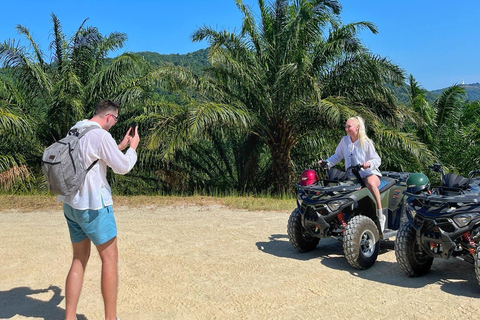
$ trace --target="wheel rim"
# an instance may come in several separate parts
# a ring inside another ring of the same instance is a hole
[[[309,232],[307,230],[303,230],[302,232],[302,236],[304,240],[308,242],[312,242],[315,238],[311,236]]]
[[[376,241],[374,234],[370,231],[366,230],[362,235],[360,243],[360,249],[362,253],[365,257],[370,257],[374,254]]]
[[[425,264],[428,260],[430,256],[425,252],[421,246],[415,243],[413,245],[413,257],[416,263],[421,264]]]

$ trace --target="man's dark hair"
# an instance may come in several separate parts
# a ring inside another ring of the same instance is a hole
[[[103,115],[110,112],[114,112],[118,110],[119,109],[119,105],[111,100],[106,99],[101,101],[100,101],[95,110],[95,115]]]

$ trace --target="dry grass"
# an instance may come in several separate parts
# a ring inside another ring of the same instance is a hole
[[[280,199],[252,197],[219,197],[197,196],[182,197],[178,196],[114,196],[114,206],[142,207],[149,206],[173,206],[194,205],[198,206],[217,205],[221,205],[235,209],[243,209],[251,211],[290,211],[295,208],[295,199]],[[57,202],[55,196],[32,196],[0,195],[0,211],[32,212],[39,211],[62,211],[62,204]]]
[[[11,188],[12,184],[19,180],[22,180],[28,177],[30,173],[27,167],[28,166],[23,165],[21,166],[14,166],[10,168],[10,169],[6,171],[0,172],[0,185],[3,190],[8,190]]]

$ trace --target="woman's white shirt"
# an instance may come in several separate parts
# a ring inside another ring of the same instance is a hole
[[[346,135],[341,140],[336,149],[335,154],[328,158],[329,166],[332,167],[343,159],[345,159],[345,168],[349,168],[353,165],[362,164],[367,161],[370,162],[370,167],[360,171],[360,176],[363,178],[372,174],[381,175],[380,171],[378,169],[381,163],[381,159],[377,153],[372,142],[367,139],[363,149],[361,148],[359,139],[352,143],[350,136]]]

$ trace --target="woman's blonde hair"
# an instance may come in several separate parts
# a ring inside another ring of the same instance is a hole
[[[373,141],[367,137],[366,133],[365,124],[363,118],[359,116],[355,116],[348,119],[347,121],[351,120],[358,124],[359,129],[358,133],[359,137],[360,146],[364,151],[365,149],[365,142],[368,141],[373,145]]]

